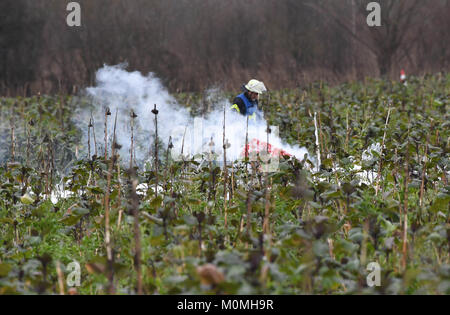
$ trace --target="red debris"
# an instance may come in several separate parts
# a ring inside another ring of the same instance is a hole
[[[241,156],[248,156],[249,153],[254,152],[258,153],[263,152],[267,150],[270,155],[275,157],[278,156],[283,156],[292,157],[292,155],[283,150],[279,148],[276,148],[266,142],[261,141],[257,139],[252,139],[248,144],[244,150],[244,151]]]

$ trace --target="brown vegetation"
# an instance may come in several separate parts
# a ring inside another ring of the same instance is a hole
[[[45,0],[2,0],[0,6],[0,95],[74,92],[85,86],[94,84],[96,70],[104,64],[128,62],[130,70],[156,73],[173,91],[193,91],[216,85],[229,89],[236,89],[252,76],[265,81],[270,88],[292,87],[320,79],[335,82],[381,75],[395,77],[403,67],[411,74],[421,74],[429,72],[448,71],[450,64],[450,0],[381,0],[383,27],[370,29],[366,23],[368,1],[356,0],[245,0],[155,0],[79,1],[82,7],[82,26],[71,28],[66,25],[67,1]]]

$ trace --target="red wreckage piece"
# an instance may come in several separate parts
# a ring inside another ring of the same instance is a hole
[[[268,143],[255,138],[255,139],[251,140],[245,148],[243,153],[241,154],[244,156],[248,157],[249,153],[256,152],[256,153],[265,152],[266,152],[266,149],[270,155],[274,157],[281,156],[292,157],[292,154],[290,154],[283,150],[279,148],[275,148],[275,147]]]

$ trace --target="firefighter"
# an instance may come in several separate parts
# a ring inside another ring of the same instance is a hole
[[[236,97],[233,102],[233,106],[231,108],[239,113],[244,116],[249,116],[254,119],[258,110],[258,99],[261,94],[267,91],[266,87],[265,87],[264,83],[257,80],[252,79],[245,85],[243,87],[244,92]]]

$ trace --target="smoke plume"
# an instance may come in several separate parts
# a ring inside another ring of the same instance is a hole
[[[229,145],[227,152],[227,161],[234,161],[243,158],[246,138],[247,118],[231,110],[231,104],[227,99],[218,97],[218,90],[213,90],[214,97],[210,97],[212,104],[210,113],[202,117],[193,117],[189,109],[180,105],[155,75],[151,73],[145,76],[138,72],[129,72],[125,70],[126,64],[114,66],[105,66],[98,71],[96,77],[96,87],[86,88],[86,93],[92,105],[90,109],[79,110],[75,115],[78,126],[84,131],[84,138],[83,145],[87,143],[88,131],[88,122],[92,116],[94,123],[94,128],[91,132],[91,154],[94,154],[93,130],[95,131],[97,147],[100,157],[104,151],[104,132],[105,112],[108,107],[112,114],[108,119],[108,151],[112,141],[112,132],[116,110],[118,114],[116,138],[118,143],[122,146],[119,153],[124,161],[129,161],[131,146],[131,113],[133,112],[138,116],[133,120],[135,144],[135,158],[138,165],[151,159],[155,135],[155,116],[152,111],[156,103],[158,111],[158,137],[164,149],[168,147],[170,137],[173,145],[171,152],[174,159],[187,159],[213,153],[218,162],[223,160],[223,131],[224,107],[226,111],[226,138]],[[258,119],[249,121],[248,130],[248,139],[251,149],[256,147],[260,150],[265,149],[267,134],[267,123],[259,112]],[[302,161],[307,153],[306,149],[284,143],[277,135],[277,127],[271,127],[269,142],[273,149],[278,149]]]

